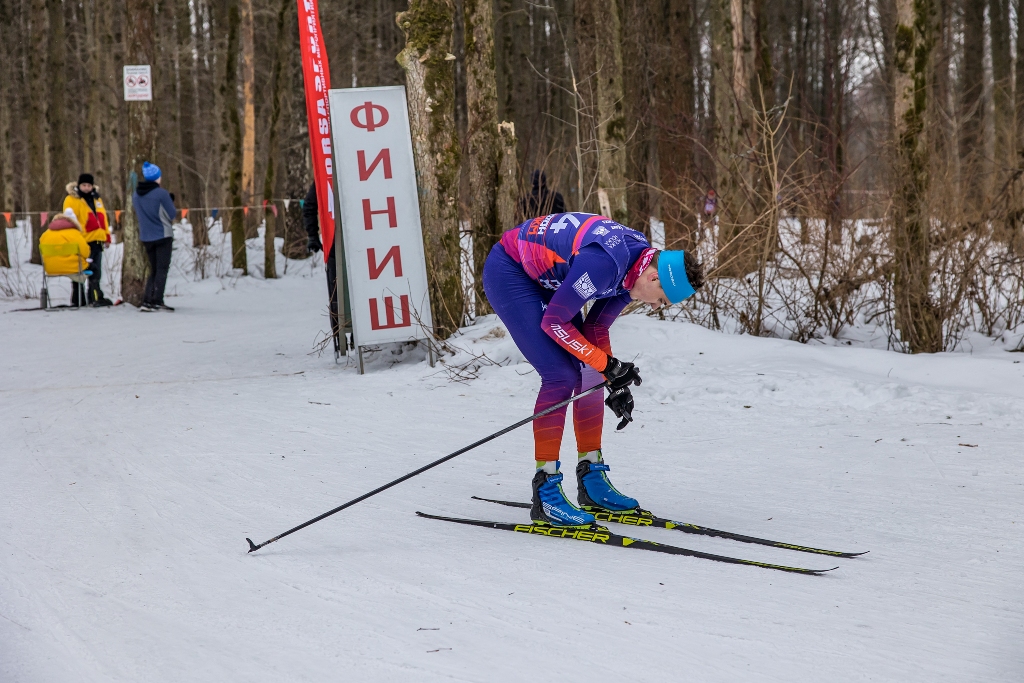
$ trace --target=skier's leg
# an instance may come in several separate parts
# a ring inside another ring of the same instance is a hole
[[[543,312],[552,292],[543,289],[527,276],[519,265],[509,258],[500,245],[496,245],[486,261],[483,276],[485,292],[491,305],[507,328],[518,347],[540,376],[541,385],[534,411],[539,412],[559,402],[570,398],[579,378],[578,361],[555,343],[541,328]],[[535,453],[537,461],[554,461],[558,458],[566,411],[562,408],[534,421]]]
[[[485,264],[483,276],[485,292],[491,305],[506,326],[520,350],[536,369],[542,380],[535,408],[536,413],[570,397],[579,380],[578,361],[555,343],[540,327],[544,308],[552,295],[534,283],[498,244],[492,251]],[[533,480],[533,505],[531,516],[534,520],[559,525],[588,525],[594,522],[593,516],[578,509],[569,502],[562,490],[558,459],[565,418],[564,408],[534,421],[535,458],[538,467]]]
[[[90,305],[94,305],[100,302],[104,297],[100,286],[102,273],[103,242],[90,242],[90,257],[92,261],[89,268],[93,274],[88,277],[88,301]]]
[[[601,450],[604,413],[604,391],[597,391],[573,403],[574,427],[578,453],[585,453]],[[604,377],[591,367],[581,363],[582,371],[574,394],[578,394],[599,384],[604,381]]]
[[[155,269],[154,298],[150,303],[163,305],[164,301],[164,295],[165,287],[170,267],[173,247],[173,238],[164,238],[159,246],[155,249],[156,258]]]
[[[142,242],[150,265],[150,270],[144,290],[143,305],[154,303],[157,265],[156,244],[154,241]]]
[[[593,512],[603,510],[620,512],[639,508],[638,501],[621,493],[611,484],[607,474],[610,468],[603,462],[602,447],[602,436],[604,404],[604,391],[585,396],[574,404],[574,422],[579,460],[576,469],[578,489],[577,501],[583,509]],[[592,328],[586,325],[582,328],[587,339],[610,355],[611,349],[606,328]],[[603,382],[602,374],[585,365],[576,394]]]

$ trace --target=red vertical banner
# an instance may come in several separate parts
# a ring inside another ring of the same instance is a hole
[[[331,147],[329,102],[327,93],[330,87],[328,59],[320,28],[317,0],[297,0],[301,55],[312,162],[317,193],[319,220],[321,230],[324,259],[328,258],[334,239],[335,211],[334,201],[333,152]]]

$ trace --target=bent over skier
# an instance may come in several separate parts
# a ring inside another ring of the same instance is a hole
[[[702,267],[689,252],[653,250],[644,235],[603,216],[580,213],[561,213],[534,218],[504,233],[485,261],[483,281],[487,299],[541,379],[535,413],[608,380],[611,390],[605,402],[621,420],[618,429],[632,421],[633,400],[629,386],[642,383],[636,365],[612,357],[609,328],[631,299],[659,306],[684,300],[705,284]],[[564,407],[534,421],[536,471],[533,481],[532,520],[559,526],[585,526],[595,523],[593,512],[638,510],[638,500],[621,494],[609,481],[601,449],[603,418],[603,389],[575,402],[573,414],[579,460],[576,468],[579,509],[567,499],[561,485],[559,453],[566,412]],[[587,301],[595,301],[584,319],[581,312]]]

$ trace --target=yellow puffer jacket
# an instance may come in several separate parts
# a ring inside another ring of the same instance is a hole
[[[76,218],[72,215],[60,214],[52,219],[48,228],[40,237],[39,245],[45,272],[50,275],[66,275],[79,273],[79,266],[83,271],[89,269],[88,258],[90,254],[90,247],[83,235]]]
[[[64,201],[63,210],[72,209],[85,234],[85,241],[90,242],[110,242],[109,220],[102,200],[98,195],[98,190],[94,187],[95,196],[94,200],[95,212],[93,212],[86,200],[82,196],[76,183],[72,182],[66,185],[67,196]]]

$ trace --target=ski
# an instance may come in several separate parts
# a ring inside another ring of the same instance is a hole
[[[811,547],[754,537],[671,520],[656,516],[645,510],[641,510],[639,514],[634,513],[592,512],[599,522],[609,522],[641,527],[647,526],[660,528],[673,529],[692,534],[723,538],[742,542],[762,545],[828,556],[850,558],[862,555],[869,551],[853,553]],[[473,499],[512,507],[529,509],[531,504],[490,499],[473,496]]]
[[[819,575],[839,568],[819,569],[811,569],[774,564],[707,553],[645,540],[618,535],[601,526],[585,527],[560,527],[544,524],[522,524],[488,521],[435,515],[417,511],[417,515],[426,518],[456,523],[556,538],[563,538],[619,547],[641,549],[675,555],[682,555],[733,564],[748,565],[794,573],[813,575]]]

